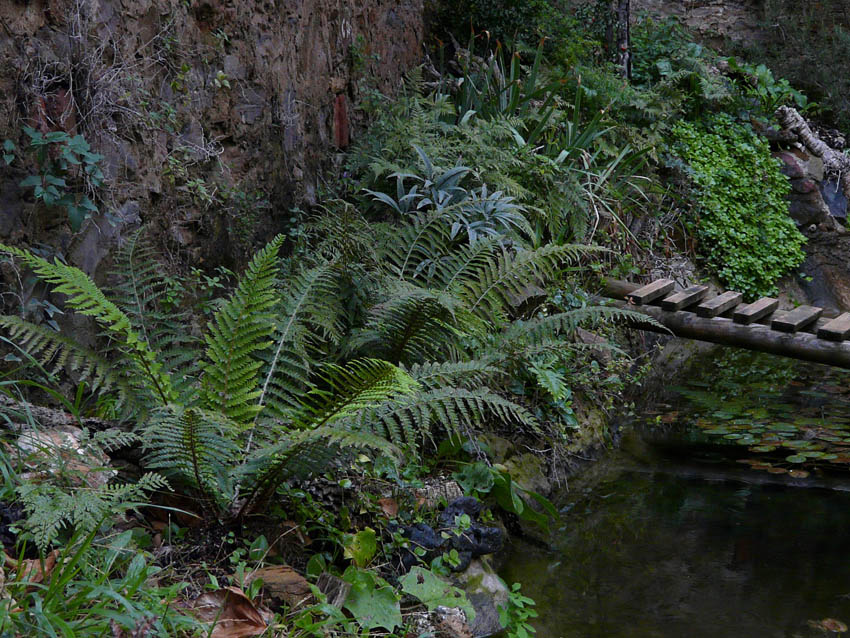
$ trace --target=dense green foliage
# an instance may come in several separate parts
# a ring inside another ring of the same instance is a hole
[[[778,161],[772,158],[767,142],[755,134],[749,126],[735,123],[729,116],[718,116],[703,126],[682,122],[674,128],[675,141],[674,150],[688,163],[690,176],[698,189],[699,217],[694,227],[700,242],[700,251],[721,281],[731,289],[743,292],[750,298],[774,293],[777,279],[800,264],[804,257],[802,246],[805,241],[788,215],[785,197],[790,191],[789,181],[780,173]]]
[[[256,519],[297,521],[316,542],[306,573],[333,572],[352,587],[342,612],[316,590],[317,604],[288,614],[281,625],[297,636],[403,631],[402,592],[429,607],[446,603],[469,606],[461,593],[438,577],[458,562],[457,550],[430,559],[382,522],[386,515],[405,525],[425,520],[411,492],[431,470],[450,471],[466,492],[543,527],[555,512],[548,501],[519,485],[506,467],[487,457],[487,432],[548,450],[554,466],[570,451],[605,438],[581,421],[584,406],[612,409],[630,376],[630,361],[614,343],[617,322],[635,315],[591,301],[594,274],[638,275],[694,244],[709,273],[750,297],[772,292],[778,278],[801,263],[803,238],[787,215],[788,183],[748,121],[769,121],[778,104],[808,105],[804,96],[766,67],[718,58],[674,23],[639,19],[633,30],[634,77],[630,83],[609,63],[602,41],[611,19],[606,2],[567,7],[559,3],[467,0],[436,7],[437,26],[471,45],[436,49],[434,59],[453,49],[454,59],[414,70],[397,97],[366,92],[363,105],[372,125],[349,152],[343,176],[310,214],[292,214],[288,237],[267,238],[238,275],[225,272],[174,275],[144,228],[122,244],[106,287],[46,251],[0,245],[0,250],[42,282],[65,312],[90,320],[100,335],[94,346],[37,321],[25,307],[0,318],[11,376],[0,388],[17,399],[55,399],[78,418],[90,414],[120,421],[126,430],[83,434],[83,442],[105,449],[142,447],[136,480],[83,489],[64,470],[29,485],[17,479],[12,461],[3,466],[7,497],[21,501],[28,517],[17,526],[19,546],[34,543],[43,557],[59,546],[95,567],[74,572],[43,599],[49,613],[64,595],[81,632],[104,634],[112,607],[91,604],[95,591],[127,593],[128,601],[118,626],[132,631],[156,616],[156,635],[190,634],[194,624],[165,620],[165,607],[180,586],[157,597],[142,582],[156,572],[142,556],[127,562],[130,536],[118,536],[116,551],[100,545],[114,518],[175,492],[182,507],[208,525],[233,527]],[[509,636],[532,633],[533,604],[516,586],[500,616]],[[24,609],[14,626],[46,628],[37,593],[18,582],[13,596]],[[322,503],[308,487],[324,481],[346,493],[345,505]],[[420,563],[399,582],[386,565],[409,549]],[[245,543],[253,561],[272,561],[263,536]],[[240,548],[230,555],[237,585],[246,568]],[[394,515],[377,498],[391,490],[401,507]],[[187,533],[169,521],[167,533]],[[242,227],[240,245],[253,236]]]

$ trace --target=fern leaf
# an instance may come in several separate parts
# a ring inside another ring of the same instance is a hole
[[[263,384],[257,402],[258,406],[257,417],[267,405],[273,414],[280,417],[301,405],[297,396],[304,391],[309,375],[309,358],[306,354],[307,347],[321,338],[337,340],[341,334],[338,319],[339,312],[334,303],[338,297],[338,279],[331,264],[322,264],[293,277],[287,281],[287,290],[279,311],[274,334],[275,343],[274,351],[263,372]]]
[[[353,336],[349,344],[352,349],[367,353],[371,356],[378,356],[390,362],[409,364],[439,357],[449,351],[464,333],[462,326],[471,332],[472,324],[457,299],[447,293],[408,286],[397,286],[388,293],[389,300],[371,307],[365,326]]]
[[[345,366],[329,365],[324,366],[319,382],[304,399],[302,411],[294,416],[294,425],[301,429],[314,429],[326,426],[394,398],[413,393],[417,386],[416,382],[400,368],[388,362],[375,359],[361,359],[348,362]]]
[[[213,494],[220,499],[228,497],[219,490],[222,484],[221,479],[238,460],[239,450],[229,437],[239,428],[218,413],[172,405],[157,411],[145,429],[145,465],[150,468],[162,470],[166,475],[173,476],[205,494]]]
[[[16,257],[22,261],[42,280],[53,285],[52,291],[66,295],[66,304],[81,314],[93,317],[96,321],[116,336],[127,349],[130,357],[150,384],[151,388],[164,404],[175,398],[170,378],[164,373],[155,353],[141,335],[134,329],[128,317],[113,302],[109,301],[93,281],[83,271],[55,260],[51,263],[44,259],[21,249],[0,244],[0,251]]]
[[[234,292],[210,322],[205,339],[206,345],[205,360],[202,365],[203,372],[202,397],[206,408],[219,412],[227,418],[244,426],[250,424],[261,408],[257,403],[262,393],[257,387],[256,381],[262,362],[256,354],[270,345],[269,339],[274,329],[271,311],[276,302],[275,279],[277,263],[277,253],[285,237],[278,235],[254,256]]]

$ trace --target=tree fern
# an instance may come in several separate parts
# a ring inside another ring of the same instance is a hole
[[[205,339],[206,346],[202,392],[204,405],[210,410],[219,411],[224,417],[243,426],[251,423],[261,408],[257,401],[263,393],[255,383],[263,362],[256,357],[259,351],[269,346],[274,327],[271,311],[276,301],[276,281],[277,253],[285,238],[280,234],[255,255],[231,296],[210,322]]]

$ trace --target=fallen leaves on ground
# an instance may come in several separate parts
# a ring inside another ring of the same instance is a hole
[[[23,581],[33,584],[38,584],[47,580],[55,567],[60,552],[58,549],[50,552],[45,558],[43,562],[39,559],[25,559],[18,561],[4,554],[4,559],[6,566],[16,570],[16,580]]]
[[[246,578],[245,586],[258,578],[262,579],[264,588],[276,603],[285,603],[290,609],[295,609],[307,602],[312,601],[312,592],[309,584],[305,578],[291,567],[280,565],[260,568],[250,573]]]
[[[273,616],[270,611],[254,604],[241,589],[234,587],[226,587],[220,590],[203,594],[194,601],[191,608],[196,617],[203,622],[215,623],[213,630],[209,635],[210,638],[246,638],[262,634],[266,629]]]

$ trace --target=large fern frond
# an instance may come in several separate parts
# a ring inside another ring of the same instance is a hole
[[[277,300],[276,287],[277,253],[285,237],[278,235],[254,256],[235,290],[211,320],[205,337],[206,349],[203,370],[202,396],[205,408],[219,412],[227,418],[243,425],[249,425],[261,408],[258,402],[262,392],[257,386],[257,376],[263,364],[256,354],[271,345],[270,338],[274,329],[272,310]]]
[[[301,411],[295,415],[293,421],[296,427],[302,429],[314,429],[332,424],[340,420],[352,417],[361,412],[392,399],[396,399],[412,393],[416,390],[417,384],[409,375],[400,368],[386,361],[375,359],[359,359],[347,363],[343,366],[325,365],[316,386],[304,397]]]
[[[265,409],[275,417],[284,417],[300,406],[300,395],[307,391],[309,379],[311,358],[308,351],[321,340],[337,341],[341,335],[339,321],[340,311],[337,302],[339,295],[337,274],[332,264],[322,264],[293,276],[285,282],[286,290],[282,301],[275,312],[274,348],[262,372],[263,382],[257,402],[257,417]]]
[[[33,324],[14,316],[0,316],[0,329],[6,333],[9,339],[31,356],[51,374],[66,370],[78,375],[78,380],[87,384],[90,391],[99,394],[110,392],[116,400],[119,409],[134,401],[140,388],[132,385],[134,373],[123,367],[121,361],[109,361],[94,350],[82,346],[75,341],[45,326]]]
[[[399,453],[398,448],[385,439],[369,432],[336,425],[319,427],[314,429],[289,432],[281,437],[275,444],[259,449],[239,471],[238,481],[248,495],[242,508],[243,513],[251,510],[256,504],[265,502],[284,481],[293,478],[305,478],[327,470],[333,463],[342,463],[348,454],[366,449],[379,455],[397,457]]]
[[[431,390],[444,386],[455,386],[469,389],[484,386],[491,379],[501,374],[500,370],[493,364],[493,360],[488,358],[480,358],[456,362],[428,362],[421,364],[415,364],[406,369],[410,376],[420,384],[423,388]]]
[[[359,419],[362,426],[383,437],[416,448],[423,439],[432,437],[435,429],[463,437],[472,429],[483,423],[496,421],[512,425],[522,425],[536,431],[539,427],[536,418],[522,406],[496,394],[486,387],[471,389],[453,386],[441,386],[415,394],[407,399],[384,405],[375,410],[363,413]]]
[[[562,245],[550,244],[533,250],[512,250],[502,246],[492,257],[470,273],[464,280],[457,283],[458,293],[464,297],[467,302],[469,310],[485,320],[499,325],[506,317],[506,309],[513,305],[513,299],[522,298],[528,285],[542,283],[553,278],[560,267],[569,262],[573,262],[581,256],[596,251],[596,247],[566,244]]]
[[[129,318],[133,326],[156,352],[164,370],[168,373],[177,392],[182,395],[189,391],[197,372],[195,368],[198,340],[186,327],[190,320],[189,313],[171,307],[165,310],[162,303],[168,291],[167,277],[157,257],[157,251],[145,235],[145,229],[140,229],[127,238],[116,253],[114,270],[110,273],[113,284],[109,290],[109,296]]]
[[[52,285],[52,292],[66,295],[66,304],[81,314],[93,317],[98,323],[107,329],[126,351],[160,401],[166,404],[176,397],[170,378],[162,369],[162,364],[144,337],[135,330],[126,314],[112,302],[108,300],[95,283],[83,272],[77,268],[64,264],[57,260],[52,263],[25,250],[0,244],[0,251],[16,257],[22,261],[42,280]]]
[[[369,312],[365,326],[353,335],[348,347],[365,355],[382,358],[391,362],[409,364],[445,356],[456,344],[464,333],[463,328],[472,329],[472,323],[459,300],[447,293],[414,286],[398,285],[387,291],[387,300],[372,307]]]
[[[145,436],[145,467],[161,470],[167,476],[172,476],[205,494],[213,494],[221,498],[226,498],[228,489],[221,490],[226,482],[223,478],[238,461],[239,450],[231,439],[238,426],[218,413],[180,406],[170,405],[156,412],[146,427]]]
[[[662,325],[652,318],[640,312],[613,306],[587,306],[551,315],[541,315],[526,321],[514,321],[496,340],[503,344],[521,339],[529,341],[551,336],[556,336],[571,332],[580,327],[590,327],[606,323],[626,323],[637,322],[652,325],[660,329],[664,329]]]

